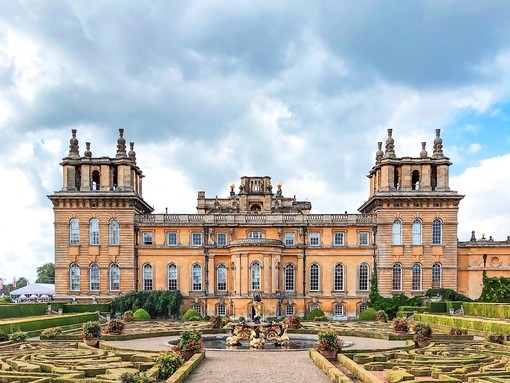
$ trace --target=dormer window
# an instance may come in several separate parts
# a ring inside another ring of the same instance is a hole
[[[259,239],[263,238],[263,233],[259,231],[252,231],[248,233],[248,238],[253,239]]]

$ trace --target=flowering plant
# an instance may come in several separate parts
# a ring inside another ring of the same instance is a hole
[[[394,331],[402,332],[406,332],[406,334],[409,330],[409,325],[406,319],[402,317],[396,317],[392,322],[392,327]]]
[[[419,322],[414,325],[414,330],[415,334],[413,338],[415,339],[413,340],[419,340],[430,339],[432,336],[432,330],[429,324]]]
[[[101,327],[99,322],[97,321],[89,321],[82,324],[82,330],[79,336],[83,339],[98,339],[101,335]]]
[[[203,346],[203,340],[202,335],[199,331],[193,330],[185,330],[181,332],[181,338],[175,348],[175,351],[182,351],[180,352],[188,351],[192,351],[196,353],[202,350]]]
[[[315,349],[319,351],[336,351],[341,350],[342,346],[342,341],[338,339],[338,334],[333,330],[326,330],[319,332],[318,337],[319,337],[318,341],[314,346]]]
[[[114,318],[109,320],[106,324],[106,328],[105,329],[107,334],[114,334],[121,335],[123,331],[125,326],[125,322],[119,319]]]
[[[293,315],[291,315],[283,319],[283,323],[287,325],[289,328],[298,329],[301,327],[301,323],[299,318]]]

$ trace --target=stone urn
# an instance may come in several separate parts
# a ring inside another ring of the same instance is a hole
[[[324,356],[327,359],[336,359],[337,350],[319,350],[320,354]]]
[[[91,347],[97,347],[99,343],[99,338],[89,338],[91,339],[84,338],[83,340],[85,344]]]
[[[429,346],[431,342],[431,338],[422,338],[424,339],[419,339],[415,340],[415,341],[419,348],[423,348]]]

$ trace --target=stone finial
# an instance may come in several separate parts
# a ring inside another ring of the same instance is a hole
[[[378,149],[376,153],[376,163],[380,163],[383,158],[384,154],[382,150],[382,142],[378,142],[377,145],[378,145]]]
[[[440,136],[441,129],[436,129],[436,137],[434,140],[434,145],[433,158],[444,158],[442,140]]]
[[[387,129],[388,134],[388,138],[386,140],[386,145],[385,147],[386,151],[384,157],[387,158],[395,158],[394,144],[394,140],[392,137],[392,129]]]
[[[124,129],[120,128],[119,131],[119,137],[117,141],[117,151],[116,156],[117,158],[121,158],[126,157],[126,141],[123,137],[124,131]]]
[[[426,142],[422,142],[421,145],[422,145],[422,149],[420,153],[420,157],[423,158],[427,158],[428,156],[428,154],[426,150]]]
[[[69,152],[69,157],[80,157],[79,152],[79,142],[77,138],[76,139],[76,134],[77,130],[76,129],[72,129],[72,138],[70,139]]]
[[[92,156],[92,152],[90,150],[90,142],[86,142],[86,149],[84,153],[84,156],[88,158],[91,158]]]
[[[475,231],[472,231],[471,234],[470,242],[471,241],[473,242],[477,240],[476,239]]]
[[[134,150],[134,142],[130,142],[130,151],[128,153],[128,157],[134,162],[132,163],[136,163],[136,152]]]
[[[231,199],[235,198],[236,196],[236,194],[234,190],[235,186],[234,182],[229,185],[230,189],[230,194],[229,194]]]

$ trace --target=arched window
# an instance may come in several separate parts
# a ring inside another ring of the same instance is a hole
[[[76,218],[72,218],[74,219],[71,219],[69,224],[70,240],[70,245],[79,245],[80,243],[80,239],[79,220]]]
[[[440,263],[434,263],[432,267],[432,288],[442,288],[442,267]]]
[[[201,291],[202,289],[202,268],[200,264],[195,263],[192,267],[192,290],[195,291]]]
[[[344,289],[344,265],[342,264],[336,264],[334,268],[334,290],[337,291],[343,291]]]
[[[109,245],[119,245],[119,224],[117,220],[115,219],[111,219],[109,223]]]
[[[399,263],[395,263],[392,268],[392,290],[395,291],[401,291],[402,289],[402,265]]]
[[[284,275],[284,290],[287,291],[295,291],[295,268],[293,264],[288,264],[285,266]]]
[[[442,242],[442,224],[441,220],[436,218],[433,222],[432,225],[432,244],[441,244]]]
[[[219,264],[217,268],[217,291],[227,291],[227,269],[226,265],[222,264]]]
[[[369,289],[369,267],[367,263],[363,263],[359,265],[358,276],[358,290],[361,291],[368,291]]]
[[[251,290],[260,290],[260,282],[261,278],[260,267],[260,263],[256,262],[253,262],[251,266]]]
[[[100,272],[99,267],[97,263],[92,263],[89,268],[89,280],[90,290],[93,291],[99,291],[100,289]]]
[[[118,265],[119,264],[114,263],[110,265],[109,270],[109,289],[112,291],[116,291],[120,290],[120,269]]]
[[[420,186],[419,184],[420,180],[420,173],[418,170],[414,170],[411,174],[411,182],[412,190],[419,190]]]
[[[310,291],[319,291],[319,273],[320,269],[318,264],[315,263],[310,266]]]
[[[414,291],[421,291],[422,289],[422,265],[418,263],[415,263],[412,267],[412,285],[411,289]]]
[[[400,219],[396,219],[393,223],[392,230],[392,244],[395,245],[402,245],[402,222]]]
[[[98,219],[94,218],[92,218],[89,222],[89,244],[92,245],[99,245],[99,223]]]
[[[421,245],[422,243],[422,222],[420,219],[416,219],[413,221],[412,230],[412,245]]]
[[[100,190],[100,174],[98,170],[94,170],[92,173],[92,190]]]
[[[142,269],[143,273],[143,290],[152,290],[153,288],[153,270],[151,265],[149,264],[145,264]]]
[[[79,291],[80,289],[80,267],[76,264],[74,263],[70,265],[70,270],[69,274],[70,280],[70,290],[73,291]]]
[[[178,289],[178,281],[177,266],[173,263],[172,263],[168,265],[168,290],[173,291],[179,290]]]

